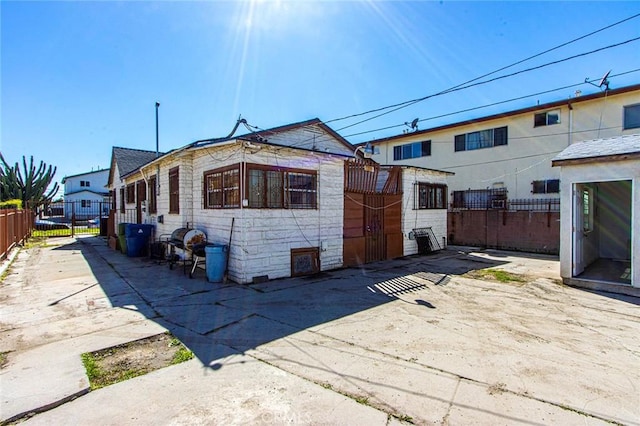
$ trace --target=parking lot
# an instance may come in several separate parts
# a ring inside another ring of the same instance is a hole
[[[455,247],[427,256],[417,256],[322,273],[312,277],[276,280],[248,286],[208,283],[202,273],[191,280],[178,269],[140,258],[130,258],[109,249],[100,237],[49,239],[49,246],[22,250],[0,285],[1,317],[0,351],[5,359],[0,375],[2,386],[2,421],[29,415],[28,424],[82,423],[113,424],[403,424],[640,424],[640,299],[571,288],[560,283],[557,258]],[[79,354],[154,335],[169,330],[194,352],[195,359],[89,393]],[[519,281],[500,282],[482,273],[488,269],[511,272]]]

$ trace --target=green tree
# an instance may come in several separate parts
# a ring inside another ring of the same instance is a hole
[[[24,155],[22,163],[23,167],[21,171],[17,161],[13,167],[8,164],[0,152],[1,169],[0,167],[0,201],[4,201],[12,199],[18,199],[22,200],[24,208],[29,208],[36,209],[51,202],[59,188],[57,181],[47,193],[47,189],[53,180],[56,172],[57,168],[40,161],[40,165],[36,168],[32,155],[28,165]]]

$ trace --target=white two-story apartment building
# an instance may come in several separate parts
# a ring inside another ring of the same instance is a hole
[[[76,219],[91,219],[96,216],[107,215],[109,211],[110,207],[109,191],[106,187],[109,173],[109,169],[103,169],[74,175],[63,178],[65,207],[64,214],[67,219],[70,219],[75,212]]]
[[[640,133],[639,121],[640,111],[640,84],[582,96],[578,95],[553,102],[398,135],[371,141],[375,151],[373,159],[381,164],[396,165],[400,164],[437,169],[456,173],[448,178],[449,192],[449,206],[457,208],[504,208],[507,201],[519,200],[524,209],[534,200],[560,199],[560,171],[551,165],[552,159],[566,148],[577,142]]]

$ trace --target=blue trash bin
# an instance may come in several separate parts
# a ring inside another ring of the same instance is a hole
[[[213,244],[209,244],[204,247],[206,259],[206,270],[207,280],[210,282],[222,282],[226,268],[228,252],[228,245]]]
[[[154,226],[150,224],[129,224],[131,223],[125,225],[125,230],[126,252],[128,257],[138,257],[146,255],[150,235]]]

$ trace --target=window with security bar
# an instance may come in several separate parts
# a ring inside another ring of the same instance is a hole
[[[204,207],[208,209],[231,208],[240,208],[240,193],[239,166],[237,164],[228,168],[205,172],[204,179],[204,194],[205,198]]]
[[[488,129],[454,136],[454,149],[456,152],[463,151],[467,151],[494,147],[508,144],[508,130],[507,126],[499,127],[500,128]]]
[[[416,184],[417,193],[416,200],[417,202],[416,209],[447,209],[447,185],[426,183],[420,182]]]
[[[255,165],[247,165],[247,180],[246,178],[248,206],[250,208],[285,209],[317,209],[317,175],[315,171],[292,169]]]

